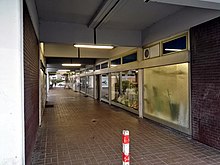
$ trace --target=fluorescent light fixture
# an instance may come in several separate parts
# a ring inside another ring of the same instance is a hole
[[[117,64],[111,64],[111,67],[119,66]]]
[[[81,64],[62,64],[62,66],[81,66]]]
[[[165,51],[174,51],[175,52],[182,51],[182,49],[167,49],[169,48],[165,49]]]
[[[70,70],[61,69],[56,72],[69,72]]]
[[[113,49],[114,47],[113,46],[101,45],[87,45],[75,44],[74,47],[81,48],[89,48],[102,49]]]

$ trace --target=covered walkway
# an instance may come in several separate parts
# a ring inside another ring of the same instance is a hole
[[[107,104],[99,102],[91,98],[67,89],[57,88],[49,91],[48,101],[53,106],[46,108],[43,118],[43,123],[38,131],[38,135],[32,160],[32,165],[44,165],[48,164],[55,165],[57,164],[62,165],[99,165],[111,164],[114,165],[121,165],[121,147],[121,133],[123,129],[129,129],[131,140],[130,146],[131,160],[131,165],[141,164],[142,165],[167,165],[165,164],[174,165],[205,165],[210,164],[214,165],[220,164],[220,152],[207,146],[194,141],[184,136],[150,122],[145,119],[140,119],[135,115],[129,113],[119,108],[110,106]]]

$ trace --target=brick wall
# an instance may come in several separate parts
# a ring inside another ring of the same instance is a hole
[[[191,55],[191,66],[192,88],[192,130],[193,138],[203,143],[207,144],[216,148],[220,149],[220,17],[210,21],[197,26],[190,29]]]
[[[24,5],[24,99],[25,121],[25,151],[26,163],[27,165],[31,164],[31,155],[35,143],[36,135],[38,127],[39,99],[39,62],[38,43],[30,17],[26,5]]]

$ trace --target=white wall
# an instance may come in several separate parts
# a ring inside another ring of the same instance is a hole
[[[176,13],[172,15],[167,17],[160,21],[154,24],[142,32],[142,45],[145,45],[171,36],[188,30],[192,27],[196,25],[200,24],[216,17],[220,16],[220,11],[215,10],[211,10],[195,8],[188,7],[182,9]]]
[[[23,7],[22,0],[0,0],[0,20],[1,24],[0,29],[0,58],[1,56],[0,65],[0,106],[1,104],[0,113],[0,133],[1,131],[0,140],[0,165],[18,165],[25,164],[24,157],[25,156],[24,151],[24,99],[23,92],[24,94],[23,71]]]

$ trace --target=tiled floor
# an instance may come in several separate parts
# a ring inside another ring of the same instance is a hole
[[[130,142],[131,165],[168,165],[205,165],[209,164],[214,165],[220,164],[220,152],[209,147],[189,139],[183,136],[149,122],[145,119],[139,119],[138,117],[118,108],[109,106],[108,104],[98,102],[89,97],[85,97],[81,94],[63,88],[61,89],[54,89],[50,91],[48,100],[55,106],[45,110],[42,127],[39,129],[37,141],[33,155],[32,164],[35,165],[43,165],[47,164],[56,165],[56,164],[63,165],[105,165],[109,164],[116,165],[121,165],[122,150],[121,139],[121,133],[123,129],[128,129],[130,132],[131,144]]]

